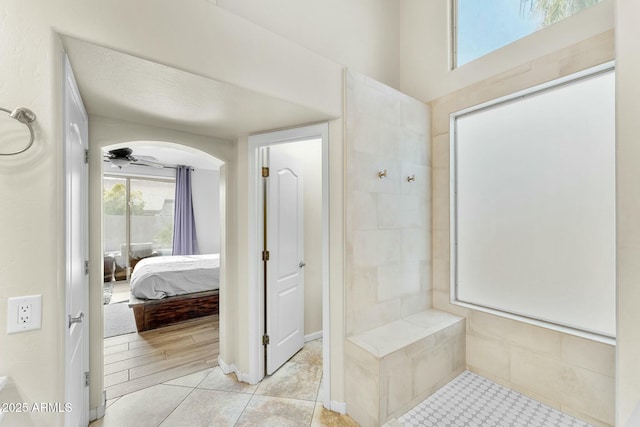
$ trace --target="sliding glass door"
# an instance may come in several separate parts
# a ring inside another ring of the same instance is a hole
[[[128,280],[131,272],[139,260],[151,256],[172,255],[175,181],[135,177],[105,176],[103,193],[105,282]]]

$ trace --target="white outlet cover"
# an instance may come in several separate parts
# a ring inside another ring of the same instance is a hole
[[[41,329],[42,323],[42,295],[32,295],[30,296],[12,297],[7,299],[7,333],[10,334],[28,331],[28,330]],[[31,322],[20,324],[18,321],[19,316],[18,312],[21,304],[31,304]]]

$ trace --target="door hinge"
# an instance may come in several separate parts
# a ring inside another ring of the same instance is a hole
[[[269,167],[262,167],[262,177],[269,177]]]
[[[85,275],[89,275],[89,261],[87,260],[85,261],[84,262],[84,267]]]
[[[262,260],[265,261],[269,261],[270,254],[269,251],[263,251],[262,254]]]
[[[88,149],[86,150],[85,151],[84,161],[87,165],[89,162],[89,150]]]
[[[90,383],[90,374],[89,372],[85,372],[84,374],[85,380],[85,387],[89,387]]]
[[[262,343],[264,346],[269,345],[269,335],[265,335],[267,334],[263,335],[262,339]]]

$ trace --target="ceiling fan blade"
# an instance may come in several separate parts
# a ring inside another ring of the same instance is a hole
[[[159,160],[155,157],[151,156],[139,155],[135,155],[135,158],[139,160],[142,160],[156,162]]]
[[[132,164],[139,165],[148,166],[158,168],[162,168],[166,167],[163,164],[153,161],[137,158],[132,161]]]

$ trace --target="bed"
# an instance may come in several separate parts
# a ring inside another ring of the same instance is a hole
[[[129,305],[133,310],[138,332],[153,329],[182,321],[218,313],[219,287],[219,253],[208,255],[164,256],[147,258],[140,260],[133,270],[130,281],[131,292]]]

